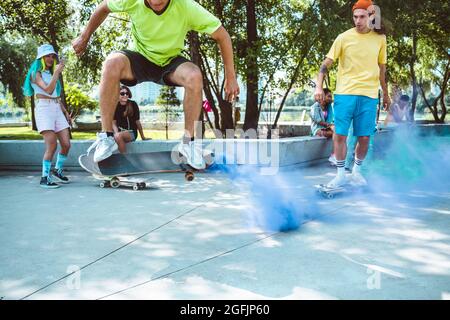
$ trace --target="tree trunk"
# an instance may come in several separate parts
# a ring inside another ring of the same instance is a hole
[[[32,95],[31,98],[31,114],[32,130],[37,131],[37,127],[35,117],[35,102],[34,95]]]
[[[215,121],[216,129],[218,129],[224,134],[226,129],[233,129],[234,127],[231,104],[223,99],[223,84],[219,86],[218,82],[215,81],[215,77],[208,62],[206,55],[200,50],[201,63],[203,74],[204,72],[205,83],[204,87],[207,98],[212,103],[212,107],[215,117]],[[213,92],[218,102],[218,106],[220,111],[220,116],[215,107],[213,95]]]
[[[293,86],[297,78],[303,59],[301,59],[298,63],[295,70],[290,82],[288,89],[286,91],[285,95],[284,95],[281,103],[277,112],[275,120],[273,124],[272,129],[276,129],[277,128],[277,124],[279,119],[286,100],[289,94],[289,93]]]
[[[441,96],[440,101],[442,113],[440,118],[442,124],[443,122],[444,124],[447,113],[447,109],[445,101],[446,97],[447,91],[448,82],[450,78],[450,59],[449,59],[444,73],[444,77],[441,88]]]
[[[245,131],[249,129],[257,129],[258,123],[258,80],[259,76],[257,57],[257,43],[258,37],[257,32],[256,9],[256,0],[247,0],[247,53],[251,53],[247,55],[247,67],[246,71],[247,91],[245,118],[243,129]]]
[[[168,117],[169,109],[166,104],[165,117],[165,126],[166,136],[166,140],[168,140]]]
[[[280,105],[277,112],[275,120],[272,126],[272,129],[276,129],[280,116],[286,100],[292,88],[298,77],[299,72],[302,65],[310,50],[312,45],[316,42],[317,37],[315,37],[309,44],[307,43],[303,50],[302,54],[299,60],[295,69],[288,87]]]
[[[413,122],[414,121],[414,117],[417,101],[418,93],[419,95],[418,88],[417,79],[415,71],[415,64],[417,60],[417,37],[415,33],[414,32],[412,36],[413,44],[412,49],[412,53],[409,65],[410,65],[410,70],[412,81],[412,102],[410,113],[410,118]]]
[[[199,43],[198,33],[193,31],[192,30],[189,34],[190,54],[191,61],[201,69],[201,59],[199,51],[200,41]],[[198,120],[201,121],[202,127],[202,137],[200,138],[204,138],[205,130],[205,125],[203,120],[204,118],[204,111],[202,107],[200,114],[200,116]]]
[[[225,99],[220,99],[219,102],[219,108],[221,112],[220,124],[222,133],[225,134],[226,130],[229,129],[234,129],[234,125],[232,113],[232,104],[227,101],[223,100]]]

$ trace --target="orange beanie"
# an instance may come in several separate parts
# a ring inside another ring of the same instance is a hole
[[[352,11],[355,11],[357,9],[363,9],[367,10],[373,4],[371,0],[358,0],[354,5]]]

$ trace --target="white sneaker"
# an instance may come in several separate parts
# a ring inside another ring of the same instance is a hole
[[[348,181],[345,175],[336,175],[336,177],[331,180],[326,186],[329,188],[337,188],[342,187],[348,183]]]
[[[328,162],[329,161],[331,165],[335,166],[337,165],[337,161],[334,155],[332,155],[328,158]]]
[[[351,183],[356,186],[367,186],[367,182],[366,180],[358,170],[353,170],[353,172],[351,175]]]
[[[87,151],[88,153],[95,148],[95,150],[93,158],[94,162],[99,162],[111,156],[113,152],[117,150],[118,148],[117,144],[112,136],[108,137],[106,133],[102,132],[97,134],[97,140],[89,147]]]
[[[201,144],[200,143],[196,143],[193,141],[191,141],[187,144],[186,144],[182,142],[178,145],[178,151],[185,157],[188,164],[194,168],[199,170],[204,169],[205,169],[206,165],[203,156],[203,149]]]

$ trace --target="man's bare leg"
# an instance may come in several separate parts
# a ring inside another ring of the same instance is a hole
[[[358,142],[355,150],[355,154],[358,159],[363,160],[364,160],[367,154],[368,150],[370,137],[366,136],[360,136],[362,137],[358,137]]]
[[[203,78],[200,69],[194,64],[190,62],[187,62],[182,64],[172,73],[168,75],[168,79],[172,82],[185,88],[185,94],[183,106],[185,118],[185,131],[192,137],[194,137],[195,121],[199,121],[202,105]]]
[[[134,78],[129,60],[123,53],[111,53],[104,63],[101,78],[99,90],[99,99],[101,118],[103,132],[113,132],[113,128],[112,126],[115,108],[119,99],[120,79],[129,80],[133,80]]]
[[[114,53],[109,55],[103,66],[99,91],[100,93],[100,107],[102,127],[102,133],[97,135],[97,139],[87,150],[88,154],[91,150],[95,149],[93,157],[94,162],[102,161],[112,155],[118,148],[118,146],[114,138],[113,127],[113,119],[116,106],[118,102],[120,79],[133,80],[133,77],[129,60],[124,54],[118,53]]]
[[[176,68],[174,72],[168,75],[168,79],[172,82],[185,88],[185,96],[183,105],[185,117],[185,135],[182,142],[177,147],[179,152],[184,155],[190,165],[197,169],[201,169],[205,168],[205,161],[203,157],[203,151],[201,145],[191,143],[191,139],[195,138],[195,125],[196,121],[199,121],[202,105],[203,78],[200,69],[194,64],[190,62],[185,62]]]
[[[360,174],[361,167],[364,160],[367,154],[369,146],[370,138],[369,136],[362,136],[358,137],[358,142],[355,151],[355,161],[353,169],[353,173],[356,178],[354,177],[355,180],[358,180],[357,183],[364,184],[366,184],[365,180]]]
[[[347,150],[346,139],[347,141],[347,136],[340,135],[338,134],[334,134],[333,139],[335,156],[337,161],[345,161],[346,154]]]
[[[335,178],[327,184],[331,188],[333,188],[345,185],[347,181],[346,182],[345,169],[345,160],[347,148],[346,144],[347,136],[340,135],[335,133],[333,137],[334,147],[334,151],[336,160],[337,174]]]

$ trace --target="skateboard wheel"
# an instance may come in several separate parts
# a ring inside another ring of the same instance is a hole
[[[328,194],[327,197],[329,199],[333,199],[334,197],[334,195],[332,194]]]
[[[185,179],[188,181],[193,181],[194,179],[194,174],[191,172],[186,172],[185,175]]]
[[[134,184],[133,186],[133,190],[136,191],[140,190],[140,185],[138,184]]]
[[[101,188],[103,188],[107,187],[107,183],[105,182],[101,182],[100,185]]]
[[[141,189],[145,189],[146,187],[147,186],[145,182],[141,182],[143,183],[140,183],[140,187]]]
[[[114,188],[118,188],[120,185],[120,181],[117,179],[112,179],[111,182],[111,187]]]

